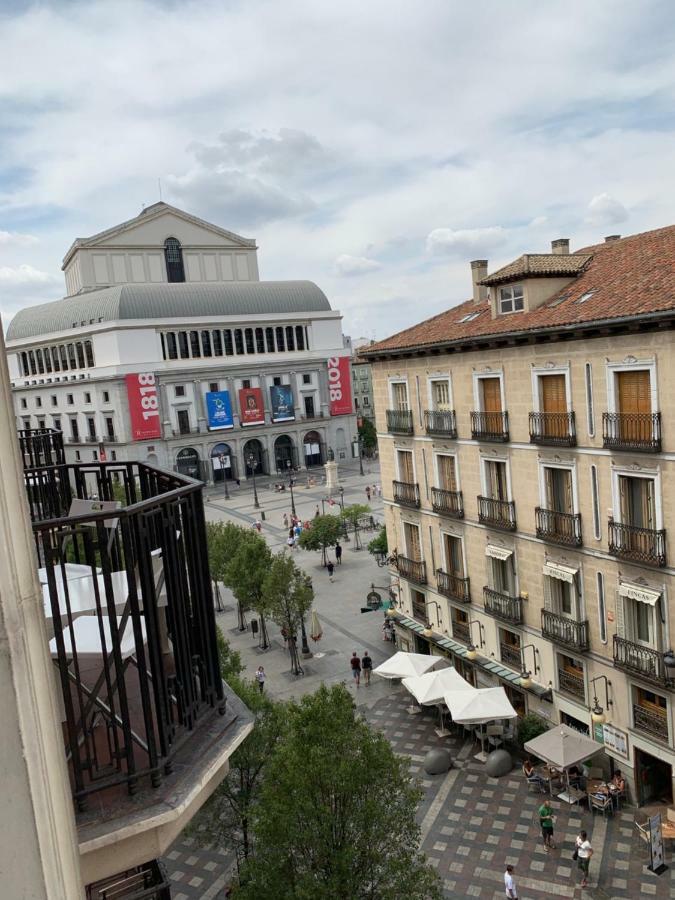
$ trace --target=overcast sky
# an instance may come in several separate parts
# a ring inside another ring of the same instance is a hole
[[[39,4],[0,0],[0,307],[5,325],[19,307],[63,296],[62,258],[71,241],[126,220],[157,199],[160,178],[164,200],[258,242],[262,279],[308,278],[317,282],[344,315],[347,334],[381,338],[470,296],[469,260],[486,256],[492,268],[523,252],[547,252],[552,238],[569,237],[574,247],[675,222],[673,200],[675,184],[675,28],[672,2],[508,2],[299,0],[228,2],[50,2]]]

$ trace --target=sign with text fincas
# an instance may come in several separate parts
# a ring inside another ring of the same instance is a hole
[[[331,416],[352,414],[352,401],[350,367],[349,356],[329,358],[327,362],[328,376],[328,384]]]
[[[291,385],[274,385],[270,387],[272,419],[274,422],[293,420],[295,415]]]
[[[260,424],[264,424],[265,421],[263,396],[261,388],[241,388],[239,392],[240,420],[242,426]]]
[[[138,441],[162,437],[156,378],[154,373],[138,373],[125,375],[132,440]]]
[[[233,428],[233,419],[229,393],[228,391],[206,392],[206,405],[208,424],[209,430],[215,430]]]

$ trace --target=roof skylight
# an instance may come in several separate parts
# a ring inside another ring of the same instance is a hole
[[[459,321],[458,319],[458,324],[464,323],[472,321],[477,318],[480,314],[480,312],[471,312],[463,316]]]
[[[578,305],[586,302],[596,293],[595,289],[588,291],[583,294],[575,301]]]

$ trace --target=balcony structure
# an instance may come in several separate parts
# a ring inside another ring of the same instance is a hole
[[[666,563],[666,530],[648,529],[616,522],[612,517],[608,524],[608,545],[609,553],[621,559],[642,563],[652,566],[664,567]]]
[[[432,507],[434,511],[446,516],[454,518],[464,518],[464,513],[462,491],[450,491],[435,487],[431,487],[431,493]]]
[[[427,583],[426,568],[426,563],[422,560],[416,560],[399,555],[396,558],[395,565],[400,576],[415,583],[423,585]]]
[[[481,412],[473,411],[470,413],[471,421],[471,436],[473,440],[489,441],[496,442],[509,442],[509,429],[508,412]]]
[[[582,546],[581,514],[568,513],[537,507],[535,511],[536,533],[537,537],[552,543],[568,546]]]
[[[577,621],[567,617],[548,610],[541,610],[542,635],[553,642],[576,651],[582,652],[589,649],[588,621]]]
[[[675,679],[670,676],[663,662],[663,653],[654,649],[641,645],[615,634],[613,640],[613,658],[615,667],[659,686],[675,690]]]
[[[410,482],[404,482],[393,480],[393,498],[396,503],[413,508],[420,508],[420,501],[419,484]]]
[[[643,452],[661,452],[661,413],[603,413],[603,448]]]
[[[500,659],[502,663],[520,672],[522,669],[523,664],[522,662],[520,648],[504,641],[500,641]]]
[[[453,638],[464,644],[468,645],[472,643],[471,641],[470,628],[468,623],[452,620],[452,632]]]
[[[558,666],[558,687],[559,691],[585,703],[585,686],[583,676],[575,674],[566,669]]]
[[[545,446],[576,446],[577,442],[575,416],[574,412],[561,413],[557,412],[529,412],[529,423],[530,443]]]
[[[469,578],[463,578],[456,575],[444,572],[441,568],[436,571],[438,592],[451,599],[458,600],[464,603],[470,603],[470,582]]]
[[[485,611],[491,615],[506,622],[513,624],[522,624],[522,602],[520,597],[514,597],[486,586],[483,589],[483,596]]]
[[[431,435],[440,436],[456,440],[457,434],[455,410],[449,410],[445,411],[437,410],[428,410],[424,412],[425,428],[427,434]]]
[[[516,531],[516,525],[515,502],[495,499],[481,496],[478,496],[478,518],[481,523],[492,527],[510,531]]]
[[[26,429],[18,431],[19,447],[22,455],[24,468],[60,465],[65,463],[65,457],[62,432],[54,429]]]
[[[388,410],[386,412],[387,428],[388,432],[398,434],[412,435],[414,430],[413,423],[413,415],[411,410]]]
[[[666,743],[669,742],[668,720],[666,716],[662,716],[638,704],[633,703],[633,720],[634,728],[639,732],[643,732],[651,737]]]

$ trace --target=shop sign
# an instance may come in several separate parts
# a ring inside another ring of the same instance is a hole
[[[601,725],[602,733],[602,738],[598,739],[605,744],[608,749],[627,760],[629,759],[628,738],[627,734],[623,731],[607,724]]]

